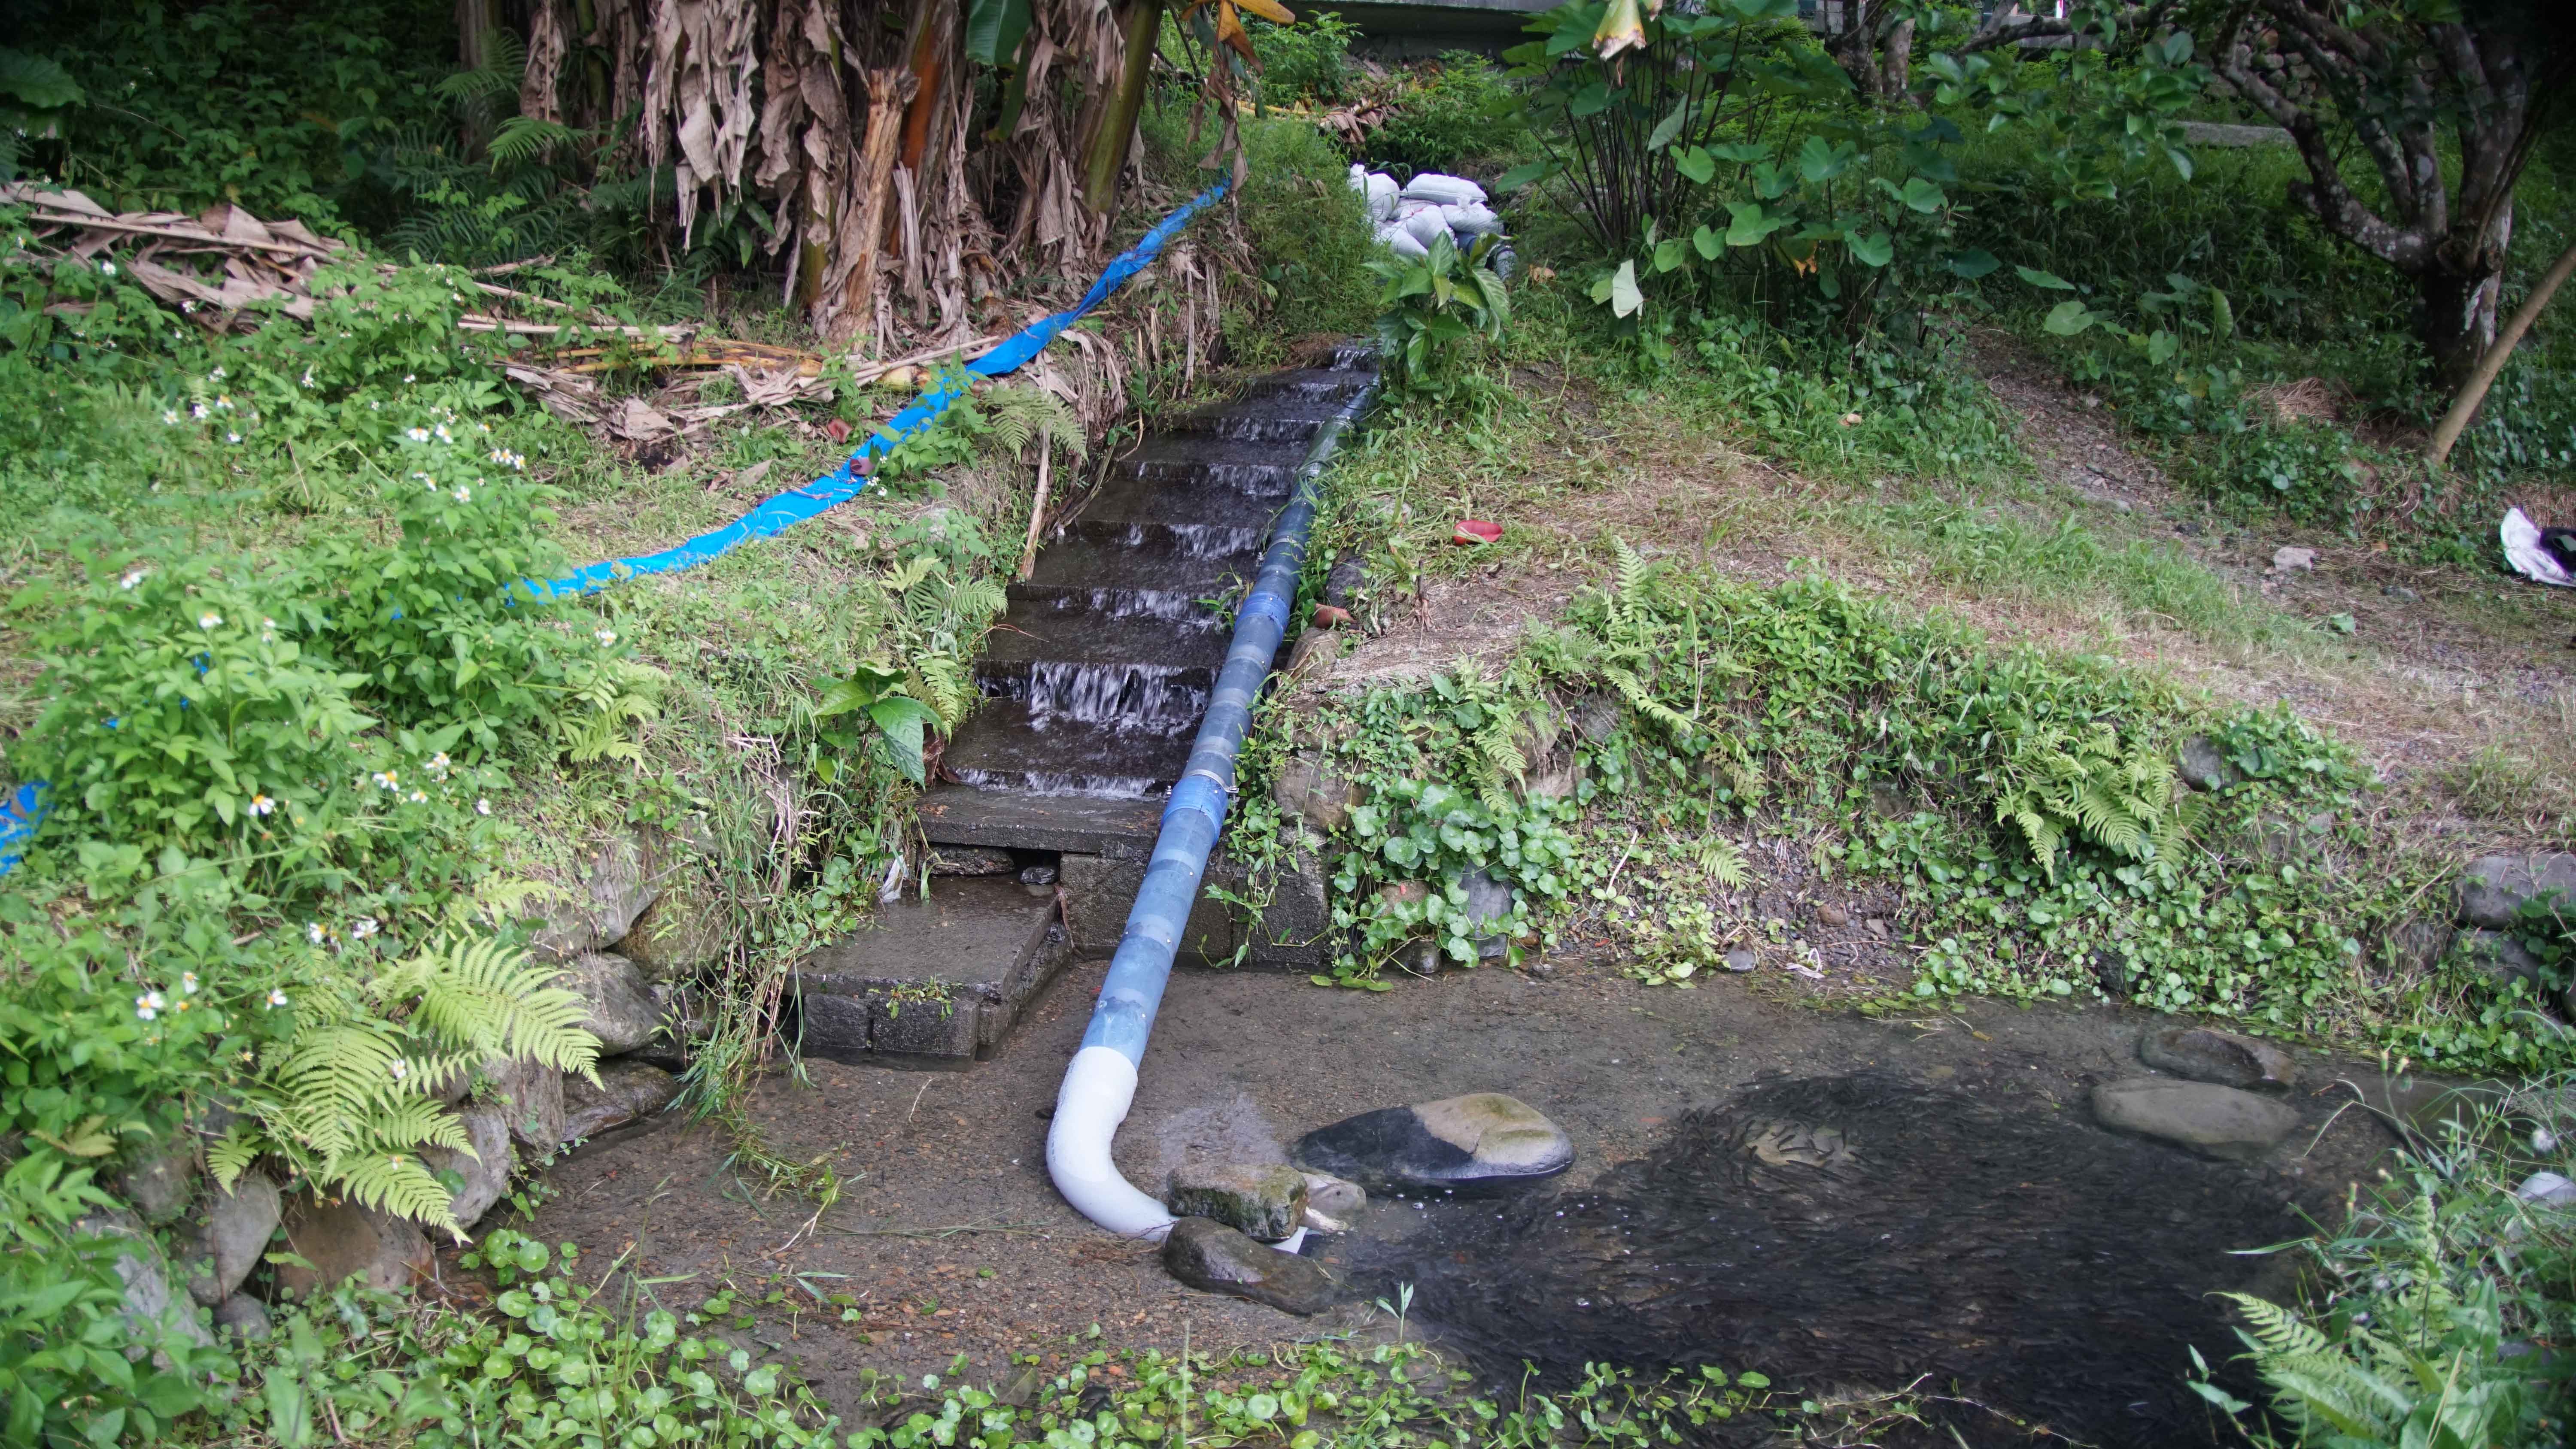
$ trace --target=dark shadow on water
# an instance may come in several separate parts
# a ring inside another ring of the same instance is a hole
[[[1760,1081],[1722,1107],[1685,1114],[1650,1156],[1611,1169],[1590,1190],[1520,1200],[1435,1203],[1409,1237],[1351,1247],[1355,1276],[1377,1292],[1411,1282],[1415,1321],[1502,1384],[1517,1381],[1525,1361],[1560,1388],[1589,1360],[1644,1367],[1714,1363],[1808,1389],[1896,1390],[1912,1382],[1998,1407],[2069,1439],[2114,1447],[2212,1443],[2210,1415],[2185,1385],[2190,1345],[2221,1366],[2239,1350],[2212,1292],[2245,1286],[2266,1260],[2229,1254],[2296,1236],[2300,1226],[2249,1172],[2095,1128],[2079,1105],[2003,1109],[1966,1093],[1881,1074]],[[2027,1442],[2003,1417],[1958,1409],[1943,1416],[1971,1444]],[[1947,1426],[1926,1442],[1953,1443]]]

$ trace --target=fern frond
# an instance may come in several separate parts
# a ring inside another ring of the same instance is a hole
[[[1746,862],[1741,850],[1732,842],[1717,836],[1703,838],[1697,853],[1698,864],[1713,880],[1730,889],[1742,887],[1748,877]]]
[[[452,1215],[451,1196],[414,1153],[385,1153],[343,1163],[336,1186],[339,1192],[369,1208],[396,1214],[447,1231],[461,1240],[463,1231]]]
[[[447,940],[427,944],[380,983],[380,995],[418,994],[409,1019],[413,1028],[447,1050],[477,1059],[497,1055],[526,1058],[561,1071],[589,1071],[597,1059],[597,1039],[579,1028],[588,1011],[580,997],[555,985],[557,972],[531,962],[524,951],[487,937],[470,941]]]

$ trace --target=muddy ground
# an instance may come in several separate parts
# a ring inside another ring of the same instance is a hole
[[[590,1145],[554,1166],[536,1230],[636,1279],[664,1306],[689,1308],[724,1286],[786,1293],[740,1340],[800,1369],[832,1403],[854,1407],[881,1372],[913,1382],[963,1356],[971,1380],[1006,1383],[1013,1354],[1037,1352],[1060,1366],[1071,1338],[1097,1325],[1111,1348],[1251,1348],[1359,1327],[1370,1311],[1357,1303],[1313,1321],[1186,1289],[1163,1274],[1151,1249],[1105,1237],[1062,1204],[1043,1172],[1047,1117],[1106,963],[1070,967],[993,1059],[957,1072],[810,1063],[805,1084],[778,1077],[756,1094],[750,1111],[780,1157],[827,1160],[850,1181],[840,1201],[816,1219],[810,1202],[761,1194],[758,1175],[728,1166],[729,1138],[711,1127],[675,1125]],[[1991,1001],[1902,1019],[1866,1019],[1768,971],[1691,990],[1646,990],[1604,969],[1566,963],[1549,979],[1493,968],[1405,982],[1386,994],[1320,989],[1293,975],[1183,971],[1168,991],[1119,1156],[1132,1181],[1156,1186],[1185,1152],[1266,1157],[1301,1132],[1370,1108],[1481,1090],[1507,1090],[1551,1114],[1575,1139],[1578,1165],[1552,1192],[1581,1194],[1665,1145],[1683,1114],[1720,1105],[1756,1081],[1866,1073],[1961,1094],[1983,1106],[2050,1119],[2078,1149],[2095,1136],[2085,1098],[2093,1083],[2137,1074],[2136,1037],[2158,1017],[2107,1006],[2024,1009]],[[2328,1218],[2394,1139],[2334,1082],[2367,1077],[2366,1065],[2300,1051],[2302,1129],[2262,1164],[2220,1167],[2156,1146],[2137,1191],[2212,1181],[2278,1205],[2255,1233],[2239,1210],[2230,1232],[2274,1242],[2301,1234],[2310,1215]],[[1372,1203],[1352,1238],[1324,1241],[1322,1260],[1363,1274],[1421,1222],[1412,1203]],[[2029,1184],[1986,1182],[1968,1153],[1952,1187],[1961,1215],[2010,1216]],[[2226,1258],[2226,1249],[2259,1246],[2206,1235],[2205,1261],[2175,1273],[2252,1282],[2263,1260]],[[850,1294],[857,1322],[815,1295]],[[2230,1347],[2213,1323],[2204,1352],[2218,1360]]]

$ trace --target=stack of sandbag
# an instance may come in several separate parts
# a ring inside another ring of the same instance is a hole
[[[1392,177],[1354,164],[1348,173],[1351,187],[1366,196],[1369,222],[1378,241],[1405,257],[1426,257],[1431,241],[1446,232],[1461,251],[1467,249],[1478,235],[1501,232],[1500,218],[1486,205],[1486,193],[1476,182],[1438,173],[1422,173],[1400,186]]]

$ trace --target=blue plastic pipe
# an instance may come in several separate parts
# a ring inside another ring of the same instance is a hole
[[[1345,432],[1376,396],[1373,382],[1324,424],[1300,471],[1290,503],[1281,515],[1251,591],[1240,607],[1228,651],[1186,766],[1167,803],[1142,886],[1137,894],[1085,1036],[1063,1079],[1048,1141],[1049,1176],[1068,1201],[1092,1221],[1122,1235],[1159,1241],[1174,1220],[1159,1201],[1129,1184],[1111,1161],[1114,1138],[1128,1111],[1158,1006],[1234,792],[1236,759],[1251,722],[1251,712],[1288,626],[1316,510],[1320,476]]]

